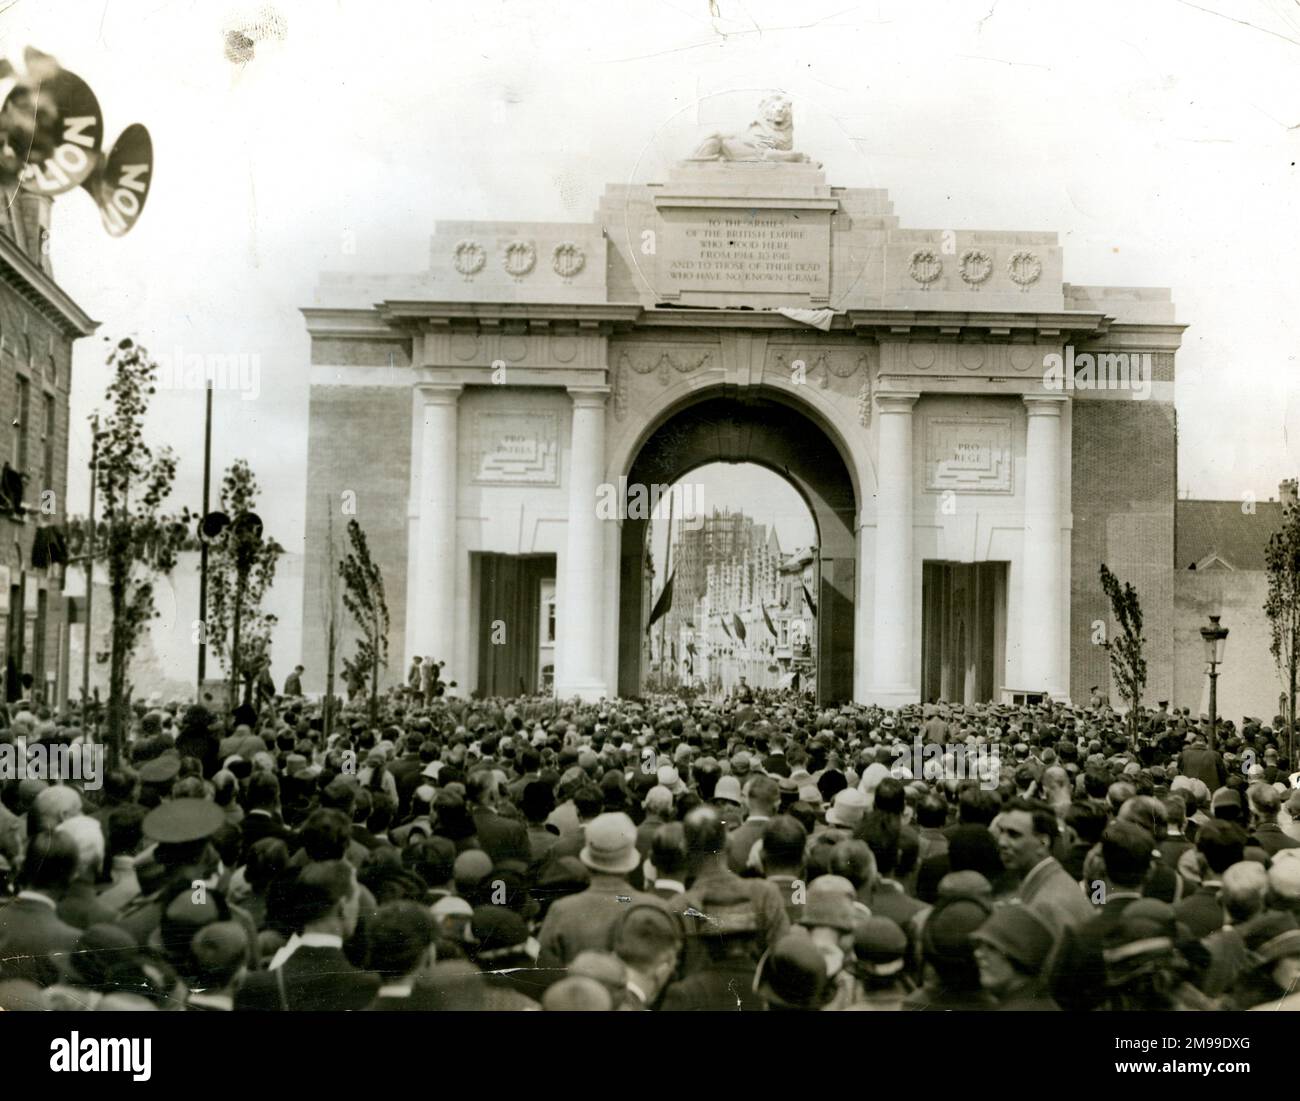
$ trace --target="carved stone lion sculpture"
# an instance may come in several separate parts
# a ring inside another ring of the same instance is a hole
[[[810,162],[808,155],[793,151],[793,124],[791,103],[787,96],[779,94],[768,95],[759,105],[758,116],[743,133],[712,132],[699,144],[689,159],[697,160]]]

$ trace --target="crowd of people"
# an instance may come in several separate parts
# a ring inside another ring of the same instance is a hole
[[[723,1011],[1296,1009],[1300,998],[1300,794],[1279,720],[1219,724],[1162,708],[1129,723],[1094,697],[1088,704],[818,708],[807,696],[753,692],[727,700],[658,698],[592,703],[435,697],[419,684],[386,697],[377,717],[359,701],[326,718],[321,704],[292,694],[230,715],[197,704],[135,709],[129,738],[96,783],[12,777],[0,783],[0,1009]],[[83,736],[70,717],[18,706],[0,742],[77,744]]]

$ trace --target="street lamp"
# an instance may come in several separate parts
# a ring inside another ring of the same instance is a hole
[[[1208,744],[1212,753],[1216,748],[1217,706],[1217,686],[1218,666],[1224,661],[1224,652],[1229,630],[1220,625],[1220,616],[1212,614],[1209,618],[1209,626],[1200,629],[1205,649],[1205,658],[1209,668],[1210,686],[1210,727]]]

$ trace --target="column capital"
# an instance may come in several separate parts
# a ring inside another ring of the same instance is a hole
[[[464,389],[463,384],[438,382],[425,378],[417,377],[414,389],[423,398],[425,405],[455,405]]]
[[[1029,416],[1059,417],[1062,409],[1069,399],[1066,395],[1047,393],[1033,393],[1023,395],[1023,401],[1027,409]]]
[[[610,386],[569,386],[567,390],[573,402],[574,408],[604,408],[610,393]]]
[[[876,393],[875,399],[879,408],[882,413],[910,413],[914,405],[920,396],[919,392],[896,392],[887,391]]]

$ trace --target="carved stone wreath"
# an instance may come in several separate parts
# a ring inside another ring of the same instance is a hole
[[[481,271],[486,262],[486,252],[482,246],[472,239],[466,239],[458,242],[453,251],[453,265],[458,272],[467,278],[471,277]]]
[[[536,262],[536,251],[532,241],[516,240],[508,243],[503,249],[503,265],[508,274],[517,278],[524,276],[532,271]]]
[[[1011,279],[1020,286],[1022,290],[1027,290],[1029,286],[1038,281],[1042,273],[1042,263],[1034,253],[1027,250],[1021,250],[1012,254],[1008,261],[1007,270]]]
[[[959,267],[960,275],[964,282],[973,287],[977,287],[985,282],[991,275],[993,264],[992,260],[988,253],[979,249],[967,249],[961,256]]]
[[[938,279],[942,273],[943,267],[942,262],[937,253],[930,249],[918,249],[911,254],[909,261],[909,274],[913,280],[925,288]]]
[[[586,262],[586,256],[582,249],[572,242],[563,242],[555,247],[552,256],[552,268],[562,278],[569,279],[577,275],[584,269]]]

